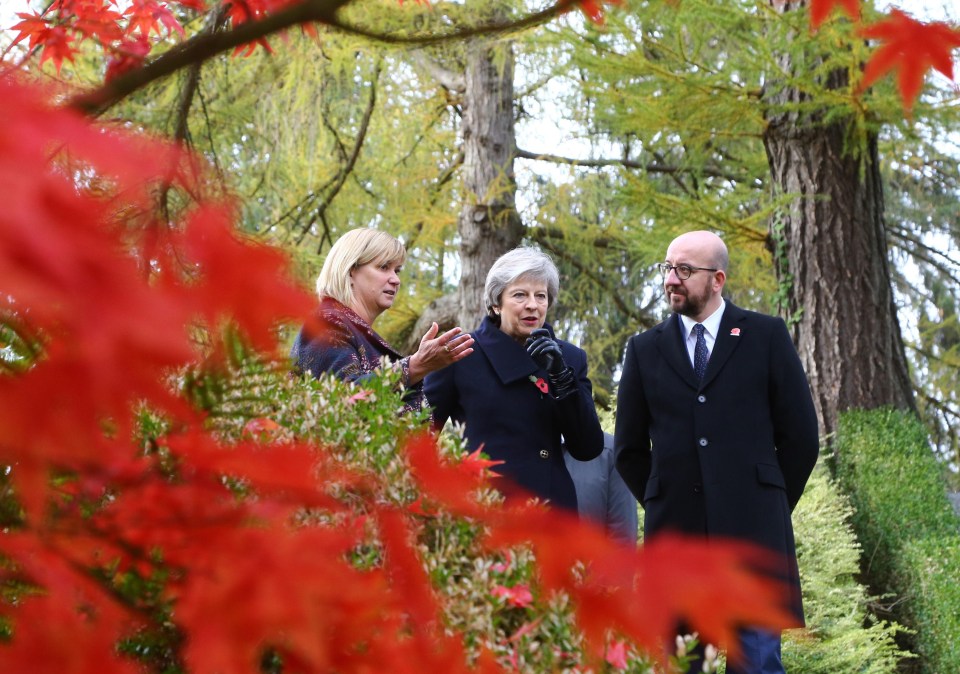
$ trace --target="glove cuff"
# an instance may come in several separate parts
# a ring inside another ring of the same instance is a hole
[[[548,373],[548,378],[550,382],[554,398],[558,400],[565,398],[577,392],[577,383],[572,369],[568,366],[556,373]]]

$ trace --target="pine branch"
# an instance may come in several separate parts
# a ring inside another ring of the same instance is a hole
[[[369,97],[354,144],[350,153],[346,158],[346,163],[339,171],[330,191],[316,209],[317,217],[325,222],[326,210],[340,191],[348,178],[352,173],[364,144],[377,99],[377,87],[382,69],[382,58],[378,57],[374,67],[374,72],[371,80]],[[300,245],[311,227],[307,226],[302,231],[295,244]],[[323,251],[318,249],[318,253]]]

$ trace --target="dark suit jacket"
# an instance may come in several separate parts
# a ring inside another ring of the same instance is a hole
[[[565,466],[561,445],[562,435],[575,458],[591,460],[602,452],[603,440],[592,397],[592,385],[587,376],[586,354],[580,348],[558,339],[567,366],[573,368],[579,391],[559,401],[551,393],[541,393],[535,382],[538,378],[548,382],[547,375],[527,353],[523,346],[504,333],[489,318],[485,318],[473,335],[475,352],[470,356],[428,376],[423,390],[434,409],[434,426],[440,430],[448,418],[465,424],[465,434],[471,451],[480,448],[493,459],[506,462],[493,468],[530,494],[550,500],[551,504],[576,511],[577,503],[574,485]],[[501,490],[509,492],[511,486],[500,484]]]
[[[783,575],[790,587],[789,603],[801,625],[803,617],[791,515],[817,459],[819,447],[817,418],[806,377],[783,320],[744,310],[727,302],[703,382],[697,382],[684,341],[679,316],[673,314],[666,321],[628,341],[619,389],[615,441],[618,470],[644,508],[645,539],[667,530],[710,537],[732,537],[760,544],[780,554],[784,562]]]
[[[617,471],[613,444],[614,438],[610,433],[604,433],[604,446],[601,455],[590,461],[578,461],[566,452],[564,456],[567,469],[574,483],[578,504],[578,511],[582,519],[590,520],[602,527],[608,535],[628,545],[637,546],[639,527],[637,501]]]

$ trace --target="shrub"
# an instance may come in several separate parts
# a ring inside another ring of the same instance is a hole
[[[902,630],[897,624],[877,619],[868,610],[870,599],[865,588],[857,581],[861,548],[849,523],[853,510],[821,463],[814,472],[793,515],[807,626],[807,630],[794,630],[786,632],[782,648],[786,671],[808,674],[862,673],[879,674],[896,672],[901,658],[908,655],[897,647],[894,636]]]
[[[836,443],[836,468],[838,480],[850,497],[855,510],[853,522],[865,550],[864,569],[875,586],[894,595],[894,611],[903,623],[914,630],[913,647],[921,657],[922,671],[937,674],[960,671],[960,652],[957,645],[960,640],[960,592],[955,588],[960,562],[960,524],[947,497],[941,468],[929,447],[925,429],[912,414],[888,409],[848,412],[841,416]]]

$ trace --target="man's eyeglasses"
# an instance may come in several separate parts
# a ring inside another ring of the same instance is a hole
[[[664,278],[668,277],[671,271],[674,271],[679,279],[684,281],[690,278],[693,273],[699,271],[706,271],[715,272],[720,270],[714,268],[696,267],[684,264],[676,265],[671,265],[668,263],[660,263],[657,266]]]

